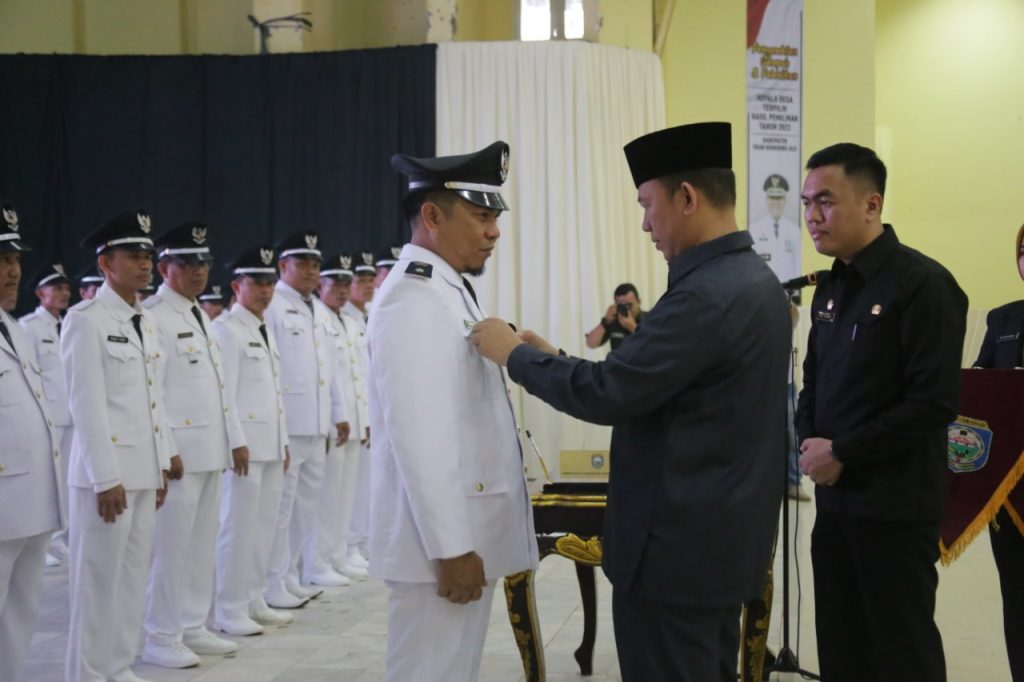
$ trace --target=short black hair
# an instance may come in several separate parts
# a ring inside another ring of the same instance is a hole
[[[865,181],[884,198],[887,178],[887,170],[884,164],[872,149],[852,143],[845,142],[832,145],[816,152],[807,160],[806,169],[810,170],[829,165],[840,165],[847,176]]]
[[[736,202],[736,184],[734,170],[725,168],[703,168],[682,171],[661,177],[659,180],[670,194],[674,194],[683,182],[687,182],[703,193],[713,207],[720,209],[735,207]]]
[[[622,283],[615,288],[614,293],[614,297],[624,296],[632,292],[639,301],[639,294],[635,286],[631,283]]]
[[[447,216],[457,196],[453,191],[444,189],[428,189],[410,192],[403,200],[403,212],[408,223],[412,226],[418,215],[423,204],[430,202],[440,206]]]

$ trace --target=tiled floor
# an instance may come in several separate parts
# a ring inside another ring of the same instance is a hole
[[[383,680],[386,622],[386,590],[381,583],[367,582],[332,590],[297,614],[295,623],[260,636],[239,640],[239,651],[230,657],[204,657],[201,667],[176,672],[138,663],[136,673],[149,680],[175,682],[338,682]],[[950,569],[941,569],[937,619],[943,635],[950,682],[1010,682],[1002,637],[1000,597],[987,536],[982,535]],[[582,631],[582,618],[572,563],[552,556],[541,563],[536,585],[549,682],[581,679],[572,656]],[[47,569],[41,618],[33,642],[26,678],[32,682],[60,682],[63,678],[63,659],[66,645],[67,617],[66,570]],[[815,671],[814,607],[809,554],[809,535],[813,520],[813,503],[799,506],[796,550],[803,589],[798,641],[795,616],[791,623],[791,647],[798,650],[801,666]],[[481,675],[483,682],[512,682],[523,679],[518,656],[505,615],[503,592],[497,590]],[[610,587],[603,578],[598,582],[599,617],[593,681],[619,680],[611,628]],[[781,551],[777,553],[777,585],[769,646],[777,650],[781,636]],[[798,680],[797,674],[774,675],[775,680]]]

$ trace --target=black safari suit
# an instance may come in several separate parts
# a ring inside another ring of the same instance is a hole
[[[788,305],[775,275],[753,251],[749,233],[737,231],[698,246],[670,260],[668,289],[635,332],[602,362],[548,355],[522,344],[508,359],[509,377],[555,408],[589,422],[612,425],[611,472],[604,532],[604,570],[613,585],[616,638],[624,681],[691,680],[735,680],[740,605],[761,593],[775,535],[786,471],[786,391],[791,329]]]
[[[990,536],[994,558],[999,572],[1003,606],[1004,633],[1012,677],[1015,682],[1024,682],[1024,537],[1004,508],[1000,510],[995,520],[998,530],[990,527]],[[1024,300],[1010,303],[990,311],[987,318],[987,331],[978,358],[973,365],[984,368],[1018,368],[1024,366]]]
[[[848,680],[942,682],[947,678],[941,640],[934,618],[940,520],[945,510],[947,426],[957,416],[968,299],[949,272],[935,261],[901,244],[889,225],[847,265],[836,259],[830,272],[819,278],[811,306],[811,325],[796,422],[800,442],[815,436],[832,440],[833,453],[845,466],[834,487],[816,486],[817,515],[812,535],[818,649],[822,678],[829,682]]]

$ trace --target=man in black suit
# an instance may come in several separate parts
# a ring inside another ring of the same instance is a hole
[[[1004,633],[1012,677],[1015,682],[1024,682],[1024,536],[1018,522],[1024,509],[1015,509],[1016,520],[1009,513],[1009,500],[998,513],[990,530],[990,536],[993,554],[999,575],[1003,602]],[[1024,300],[1018,300],[994,309],[988,314],[986,335],[979,356],[973,365],[983,368],[1024,368]],[[1024,278],[1024,225],[1017,233],[1015,252],[1019,273]]]
[[[801,195],[807,228],[818,252],[835,258],[831,270],[819,278],[811,306],[811,325],[796,421],[802,471],[816,483],[817,514],[812,536],[817,641],[822,678],[830,682],[850,680],[944,682],[946,675],[941,638],[934,621],[939,525],[945,506],[947,426],[957,415],[967,299],[950,273],[937,262],[900,243],[892,226],[881,223],[886,167],[871,149],[843,142],[812,154]]]
[[[624,148],[644,212],[643,227],[669,263],[668,289],[637,329],[603,362],[591,362],[565,356],[531,332],[519,339],[504,322],[492,319],[476,325],[470,338],[485,357],[508,366],[510,378],[557,409],[589,422],[612,425],[611,468],[604,533],[604,570],[613,585],[613,619],[623,682],[736,681],[741,605],[760,594],[770,562],[786,472],[786,380],[790,343],[790,322],[787,301],[773,273],[753,249],[750,234],[737,230],[729,123],[701,123],[659,131],[635,140]]]

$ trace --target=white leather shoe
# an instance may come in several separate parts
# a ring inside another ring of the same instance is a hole
[[[286,578],[285,583],[285,589],[294,596],[301,599],[312,600],[317,598],[323,594],[324,590],[317,588],[307,588],[292,580]]]
[[[264,594],[264,598],[267,605],[275,609],[297,609],[302,608],[308,603],[309,599],[297,597],[279,585],[268,589]]]
[[[281,626],[290,624],[294,619],[292,614],[273,610],[267,606],[262,608],[254,608],[250,609],[250,618],[260,624],[268,626]]]
[[[183,633],[183,643],[196,654],[209,655],[223,655],[234,653],[239,646],[234,642],[218,637],[204,627],[188,630]]]
[[[352,580],[364,581],[369,577],[368,568],[359,566],[346,562],[346,563],[336,568],[336,571],[341,574]]]
[[[346,576],[331,569],[304,576],[304,582],[315,585],[326,587],[344,587],[348,586],[352,583]]]
[[[368,568],[369,564],[368,560],[364,557],[357,547],[353,547],[348,550],[346,557],[346,563],[350,564],[357,567]]]
[[[214,620],[214,627],[218,630],[225,632],[226,634],[238,637],[244,637],[262,634],[265,631],[261,624],[248,617],[227,620]]]
[[[144,662],[167,668],[178,669],[195,667],[199,665],[202,660],[188,646],[176,640],[167,640],[158,641],[147,638],[141,657]]]

